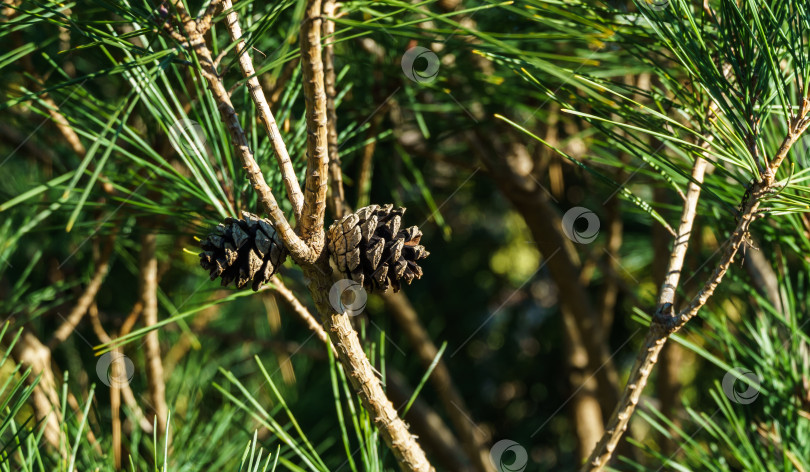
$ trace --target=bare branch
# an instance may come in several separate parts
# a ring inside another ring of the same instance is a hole
[[[324,78],[326,97],[327,119],[327,140],[329,160],[329,206],[333,219],[341,219],[346,211],[345,198],[342,177],[342,168],[339,154],[335,98],[336,94],[335,85],[336,77],[334,65],[334,44],[335,22],[327,18],[334,18],[337,12],[337,3],[333,0],[323,0],[323,16],[327,17],[323,23],[323,35],[325,40],[323,60],[324,64]]]
[[[32,385],[36,381],[32,394],[32,401],[35,414],[38,421],[44,424],[44,438],[55,449],[59,450],[63,458],[68,457],[68,446],[63,442],[60,427],[62,423],[61,404],[55,377],[51,365],[51,350],[39,341],[37,337],[28,330],[25,330],[13,347],[13,354],[16,361],[21,364],[30,367],[32,375],[28,376],[26,380]]]
[[[112,395],[112,388],[119,388],[126,404],[134,414],[137,419],[140,426],[147,434],[151,434],[153,426],[146,418],[134,396],[131,386],[127,383],[123,382],[113,382],[110,386]],[[106,344],[111,344],[115,341],[106,331],[102,326],[97,307],[93,304],[88,311],[93,329],[100,342]],[[121,330],[118,334],[119,337],[127,334],[131,331],[123,325]],[[114,351],[119,353],[121,352],[119,348],[115,348]],[[136,305],[140,306],[142,302],[138,301]],[[114,378],[121,378],[121,374],[117,377],[113,374]],[[139,313],[142,308],[138,308]]]
[[[221,0],[211,0],[209,4],[204,12],[197,22],[198,26],[197,27],[198,31],[202,34],[204,34],[210,29],[212,22],[213,17],[222,5],[224,11],[232,7],[231,6],[223,5]]]
[[[48,349],[52,350],[67,339],[81,320],[94,300],[107,273],[109,265],[109,261],[114,243],[113,237],[110,240],[104,249],[93,277],[74,307],[53,335],[48,344]]]
[[[275,276],[269,285],[269,289],[282,296],[293,309],[296,313],[305,323],[318,337],[323,342],[331,348],[337,358],[338,352],[331,343],[328,336],[322,326],[304,305],[298,299],[290,289],[286,287],[279,276]]]
[[[188,44],[198,56],[201,67],[201,72],[206,81],[220,112],[222,119],[229,131],[231,141],[241,160],[250,181],[271,221],[295,260],[299,261],[312,260],[312,251],[297,235],[292,228],[281,210],[271,190],[264,179],[262,172],[255,160],[246,136],[239,122],[238,117],[225,87],[214,66],[214,61],[204,39],[197,29],[196,23],[185,12],[182,2],[176,0],[174,6],[181,12],[180,16],[186,18],[183,27],[185,33],[188,37]],[[177,34],[171,26],[167,24],[163,26],[165,32],[174,38]]]
[[[308,0],[306,9],[305,18],[301,26],[300,37],[301,63],[303,71],[303,86],[306,104],[307,142],[307,166],[304,205],[299,225],[299,231],[303,238],[313,250],[315,256],[321,252],[325,238],[323,226],[326,200],[328,163],[326,95],[324,81],[321,40],[321,0]]]
[[[145,336],[145,354],[147,369],[147,378],[151,401],[156,417],[157,429],[159,436],[164,436],[167,427],[168,409],[165,397],[165,385],[163,375],[163,367],[159,342],[159,330],[151,330]],[[146,328],[157,324],[158,318],[157,293],[158,286],[157,277],[156,236],[153,232],[145,235],[140,239],[142,244],[140,265],[141,287],[141,299],[143,303],[143,320]]]
[[[807,116],[810,111],[810,100],[806,97],[798,114],[790,121],[788,133],[767,168],[762,180],[753,185],[750,198],[743,207],[735,229],[725,244],[726,248],[719,264],[711,276],[686,307],[676,314],[672,311],[674,294],[678,284],[700,193],[700,186],[705,171],[706,161],[700,157],[696,160],[681,219],[681,224],[670,259],[670,265],[659,299],[659,304],[641,350],[631,371],[627,385],[602,437],[581,471],[599,471],[608,463],[627,426],[660,353],[670,336],[692,319],[707,302],[723,279],[740,247],[746,243],[748,232],[763,198],[773,190],[777,170],[793,146],[810,124]],[[712,107],[711,114],[716,108]]]
[[[333,345],[338,350],[338,358],[345,370],[348,378],[361,400],[364,407],[369,413],[382,437],[393,453],[401,471],[406,472],[427,472],[435,470],[428,461],[418,442],[409,432],[407,427],[388,398],[365,353],[356,332],[352,326],[348,315],[336,313],[329,301],[328,296],[332,281],[330,277],[313,265],[305,265],[303,270],[316,306],[324,324],[329,326],[328,333]]]
[[[659,354],[667,339],[667,335],[654,322],[644,341],[644,347],[638,357],[616,409],[609,420],[604,434],[595,447],[582,470],[600,470],[609,460],[628,425],[633,412]],[[693,181],[689,183],[679,229],[670,258],[669,265],[659,298],[659,310],[663,310],[665,305],[671,307],[678,284],[696,213],[697,206],[707,163],[703,158],[698,157],[694,163],[692,175]]]
[[[329,266],[324,253],[325,233],[323,227],[327,181],[328,154],[326,147],[326,112],[323,67],[321,55],[321,0],[311,0],[308,4],[300,35],[305,96],[307,104],[307,174],[302,215],[298,224],[301,238],[294,232],[285,218],[254,159],[227,92],[216,71],[211,53],[193,20],[186,15],[182,26],[189,39],[188,44],[198,56],[202,74],[207,81],[224,121],[230,132],[233,144],[242,160],[252,184],[286,246],[302,269],[309,282],[309,288],[324,323],[330,326],[329,336],[338,352],[338,356],[365,409],[370,413],[381,435],[395,456],[402,471],[434,471],[421,448],[398,415],[382,388],[351,324],[347,315],[335,313],[329,304],[328,295],[332,283]],[[180,0],[176,0],[175,7],[183,13],[184,8]]]
[[[274,153],[282,175],[288,197],[292,205],[296,220],[300,219],[303,203],[303,195],[297,179],[285,144],[282,138],[276,121],[267,101],[266,97],[257,77],[251,58],[246,49],[245,42],[242,38],[242,32],[239,24],[237,12],[232,10],[233,6],[231,0],[224,0],[222,4],[225,11],[231,10],[227,15],[227,23],[232,38],[237,44],[237,52],[241,69],[247,81],[248,88],[269,136]]]

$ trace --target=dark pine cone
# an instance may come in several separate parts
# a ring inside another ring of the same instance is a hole
[[[389,204],[382,207],[375,205],[365,207],[334,222],[328,230],[328,245],[331,266],[338,276],[348,278],[363,285],[368,292],[378,291],[385,292],[391,285],[395,292],[400,290],[402,280],[410,284],[412,280],[422,276],[422,268],[415,262],[430,255],[420,243],[422,233],[416,225],[406,229],[400,229],[404,208],[394,208]]]
[[[244,288],[252,279],[252,288],[255,292],[274,275],[287,257],[287,253],[279,236],[269,221],[247,212],[242,212],[242,219],[227,218],[214,229],[200,244],[203,252],[199,254],[201,266],[210,272],[211,281],[221,276],[221,285],[226,286],[234,280],[237,288]]]

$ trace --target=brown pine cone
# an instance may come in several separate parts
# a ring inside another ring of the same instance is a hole
[[[384,206],[372,205],[365,207],[334,222],[328,230],[328,247],[330,258],[330,264],[338,277],[347,278],[361,284],[369,292],[378,291],[383,292],[392,286],[395,292],[400,290],[403,279],[408,284],[422,276],[422,268],[415,262],[425,258],[430,254],[420,243],[422,234],[417,226],[400,229],[404,208],[395,209],[389,204]]]
[[[252,279],[252,288],[255,292],[274,275],[287,257],[287,252],[279,236],[269,221],[247,212],[242,212],[242,219],[227,218],[214,229],[200,244],[203,252],[199,254],[201,266],[210,272],[211,281],[221,276],[221,285],[226,286],[233,280],[237,288],[244,288]]]

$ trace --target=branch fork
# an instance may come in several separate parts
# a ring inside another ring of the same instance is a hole
[[[340,360],[363,405],[370,414],[402,471],[434,472],[420,446],[387,397],[351,323],[348,315],[339,313],[330,305],[328,296],[333,282],[327,254],[324,224],[330,160],[327,102],[322,44],[323,8],[321,0],[308,0],[300,33],[301,59],[304,80],[303,87],[306,105],[307,141],[305,188],[302,192],[280,133],[257,77],[243,39],[237,15],[230,0],[213,0],[198,23],[188,15],[181,0],[173,0],[189,47],[200,58],[201,70],[231,136],[231,141],[241,160],[251,184],[275,229],[296,263],[301,266],[316,306]],[[226,19],[231,38],[236,42],[240,67],[248,85],[251,97],[257,108],[270,138],[297,224],[294,229],[281,210],[254,157],[223,82],[216,70],[216,64],[203,36],[210,27],[211,19],[220,2],[222,9],[228,13]],[[164,25],[164,31],[173,38],[183,37],[169,25]],[[327,75],[333,82],[334,72],[332,68]],[[334,3],[327,0],[326,5],[333,11]],[[334,127],[333,106],[331,115]]]

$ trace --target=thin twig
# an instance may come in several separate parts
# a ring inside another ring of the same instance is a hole
[[[222,0],[222,6],[225,11],[231,10],[227,15],[226,21],[232,38],[237,44],[237,53],[239,57],[239,63],[244,76],[247,80],[247,85],[251,96],[257,108],[270,140],[284,183],[288,197],[292,205],[296,220],[300,219],[303,203],[303,195],[285,144],[281,136],[278,126],[256,74],[251,58],[247,51],[245,42],[242,38],[242,33],[237,12],[232,10],[233,6],[231,0]]]
[[[604,434],[589,457],[583,470],[592,470],[591,467],[596,467],[598,471],[611,457],[628,424],[649,376],[667,339],[667,335],[661,333],[654,322],[644,341],[644,347],[631,372],[629,380],[616,409],[609,420]],[[695,217],[697,204],[699,197],[707,162],[699,156],[694,163],[692,175],[693,181],[689,183],[680,225],[670,257],[669,265],[659,299],[659,311],[665,306],[671,307],[679,280]]]
[[[240,158],[250,181],[271,221],[293,257],[297,261],[313,261],[313,252],[297,235],[282,212],[258,165],[255,160],[248,141],[226,89],[214,66],[212,55],[202,35],[197,29],[196,23],[185,12],[185,8],[180,0],[175,0],[174,5],[183,21],[183,31],[188,37],[188,45],[197,54],[201,68],[201,73],[207,82],[221,115],[222,119],[229,131],[232,143]],[[172,37],[177,38],[178,34],[169,23],[164,23],[164,32]]]
[[[153,426],[147,419],[134,397],[131,386],[125,382],[120,382],[116,383],[120,388],[125,402],[138,420],[140,426],[147,434],[151,434]],[[102,325],[97,307],[93,304],[88,311],[94,332],[101,343],[108,344],[112,344],[114,341],[113,337],[108,334]],[[121,337],[129,334],[130,330],[123,327],[116,337]],[[122,378],[121,376],[115,377],[112,378]],[[119,349],[117,352],[123,354]]]
[[[337,358],[337,351],[330,341],[328,336],[322,326],[311,313],[286,285],[282,281],[280,277],[276,275],[268,286],[272,291],[281,295],[293,309],[295,312],[318,337],[323,342],[331,348]]]
[[[112,236],[104,249],[97,266],[96,271],[90,282],[74,307],[53,335],[48,344],[48,348],[52,350],[67,339],[81,320],[94,300],[107,273],[110,258],[114,244],[114,236]]]
[[[725,244],[726,248],[719,264],[711,276],[686,307],[676,314],[672,311],[673,301],[696,211],[696,207],[706,163],[704,159],[697,158],[693,172],[693,179],[688,190],[680,226],[670,260],[670,265],[659,299],[659,305],[655,312],[641,351],[638,355],[621,398],[609,422],[605,433],[581,470],[586,471],[599,471],[608,463],[629,422],[661,350],[669,338],[695,316],[707,302],[721,282],[739,249],[746,241],[750,226],[754,220],[761,202],[774,188],[776,172],[793,146],[810,125],[807,115],[810,110],[810,98],[805,98],[797,116],[793,117],[788,124],[788,134],[766,169],[761,181],[755,183],[751,190],[751,196],[743,207],[735,229]]]
[[[159,330],[150,330],[145,337],[145,354],[147,370],[147,380],[152,405],[156,417],[155,421],[159,437],[164,435],[167,427],[168,409],[165,396],[165,386],[159,340]],[[153,326],[158,323],[157,284],[156,234],[148,233],[141,238],[141,258],[140,262],[141,290],[141,299],[143,303],[143,321],[146,328]]]

